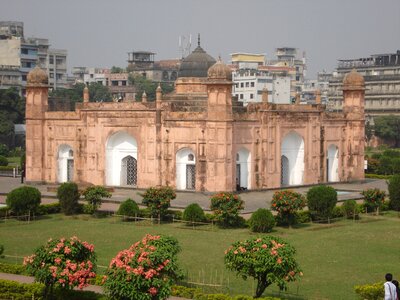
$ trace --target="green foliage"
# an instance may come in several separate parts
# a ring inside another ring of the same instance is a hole
[[[65,182],[58,187],[57,192],[57,197],[59,200],[61,211],[66,215],[71,215],[76,214],[79,208],[79,205],[78,200],[79,202],[80,195],[77,184],[73,182]]]
[[[19,94],[18,90],[15,88],[11,88],[7,89],[0,89],[0,141],[5,144],[10,145],[12,141],[12,139],[14,132],[14,124],[23,123],[25,115],[25,102],[23,98]]]
[[[1,258],[5,257],[3,256],[4,250],[4,246],[0,244],[0,258]]]
[[[93,213],[95,213],[101,205],[102,201],[102,198],[109,198],[111,197],[111,193],[107,191],[107,189],[102,186],[91,186],[87,188],[86,188],[84,192],[82,193],[87,204]]]
[[[375,135],[379,137],[388,141],[394,141],[395,143],[395,147],[399,147],[400,145],[400,116],[390,115],[386,115],[388,116],[379,116],[374,118],[375,127]]]
[[[359,207],[354,199],[349,199],[345,201],[344,202],[341,207],[341,208],[345,217],[349,219],[358,218],[359,214]]]
[[[399,175],[395,175],[389,180],[388,187],[390,202],[390,208],[394,209],[392,210],[400,211],[400,173]]]
[[[28,186],[22,186],[11,191],[7,196],[6,201],[7,205],[14,213],[18,215],[23,214],[30,212],[35,212],[39,206],[41,201],[41,195],[40,191],[36,188]]]
[[[0,273],[5,273],[21,275],[28,275],[28,273],[26,270],[25,266],[18,264],[14,264],[0,263]]]
[[[362,191],[361,193],[364,197],[364,204],[368,212],[369,211],[370,211],[378,209],[383,205],[385,198],[386,193],[376,188],[372,189],[370,189]]]
[[[70,89],[57,88],[49,93],[49,97],[64,99],[69,99],[73,102],[83,102],[83,91],[86,85],[82,83],[77,83]],[[88,85],[90,102],[111,102],[112,98],[111,94],[107,86],[103,86],[101,83],[93,82]]]
[[[332,209],[331,217],[335,219],[342,218],[344,217],[344,213],[342,209],[342,207],[336,206]]]
[[[48,204],[41,204],[38,208],[36,212],[37,215],[43,215],[60,213],[61,212],[61,208],[59,203],[52,203]]]
[[[129,198],[123,202],[121,203],[117,212],[118,215],[120,215],[132,217],[137,216],[139,213],[139,208],[136,202],[133,200]]]
[[[246,280],[249,276],[257,280],[257,286],[255,296],[257,298],[261,296],[267,287],[274,283],[282,290],[287,288],[287,283],[291,281],[295,281],[298,277],[303,275],[294,257],[296,250],[281,238],[270,236],[264,236],[262,237],[249,239],[243,242],[235,242],[229,249],[225,251],[225,264],[228,269],[236,272],[238,276],[242,276]]]
[[[120,67],[112,66],[111,70],[109,71],[112,73],[124,73],[126,70]]]
[[[384,298],[384,283],[382,282],[378,282],[378,283],[363,285],[359,285],[354,287],[355,292],[359,295],[361,299],[368,300],[379,300]]]
[[[226,192],[220,192],[222,193],[214,194],[211,198],[211,203],[210,208],[213,212],[215,216],[215,220],[223,227],[236,227],[242,223],[239,217],[239,213],[244,207],[244,201],[237,195],[232,193]]]
[[[387,175],[371,174],[365,174],[365,178],[369,178],[382,179],[389,179],[393,176],[391,175]]]
[[[39,283],[30,284],[20,283],[13,281],[0,279],[0,299],[28,300],[35,299],[39,300],[43,299],[44,285]]]
[[[276,191],[273,196],[271,203],[271,209],[277,211],[279,217],[283,222],[285,224],[292,225],[295,221],[295,214],[298,210],[302,210],[305,207],[306,203],[305,197],[301,194],[290,190],[284,190],[282,191]]]
[[[256,232],[271,232],[273,228],[275,225],[275,219],[270,210],[266,209],[258,208],[252,215],[248,222],[251,231]]]
[[[153,300],[166,299],[171,293],[171,288],[174,281],[183,277],[177,262],[177,255],[180,250],[179,244],[175,238],[164,236],[158,236],[146,235],[142,240],[135,243],[129,248],[118,253],[116,257],[111,260],[109,267],[106,272],[105,280],[103,288],[107,295],[113,299]]]
[[[76,287],[82,288],[88,285],[89,278],[95,278],[96,256],[94,252],[94,246],[86,242],[82,242],[76,236],[69,239],[62,238],[60,239],[49,239],[47,243],[36,249],[33,255],[24,258],[24,264],[28,272],[35,277],[36,281],[42,283],[46,286],[45,291],[45,295],[52,295],[54,287],[67,290]]]
[[[128,78],[130,84],[134,85],[136,89],[136,101],[141,101],[143,92],[146,92],[148,102],[149,101],[154,101],[156,98],[156,90],[158,86],[158,83],[152,81],[140,75],[134,75],[130,74]],[[165,83],[161,83],[161,87],[163,94],[167,94],[173,91],[174,89],[173,85]]]
[[[9,149],[7,145],[5,144],[0,143],[0,156],[8,156],[9,152]]]
[[[193,222],[204,222],[205,220],[205,215],[203,209],[196,203],[192,203],[186,207],[183,213],[183,220]]]
[[[330,218],[333,210],[336,205],[337,201],[337,193],[335,189],[329,186],[317,186],[309,189],[307,193],[307,204],[310,212],[313,218],[322,220],[326,220]]]
[[[141,195],[143,198],[142,203],[147,206],[150,210],[150,216],[163,218],[166,214],[172,200],[176,198],[176,194],[174,190],[170,187],[150,187]]]
[[[8,164],[8,160],[5,156],[1,156],[0,154],[0,166],[7,166]]]
[[[311,216],[309,211],[297,211],[296,214],[296,223],[299,224],[307,223],[311,221]]]

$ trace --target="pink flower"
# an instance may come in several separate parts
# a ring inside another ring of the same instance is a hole
[[[282,263],[282,259],[279,257],[278,256],[277,263],[280,264]]]
[[[71,250],[67,245],[64,249],[64,253],[66,254],[70,254],[71,252]]]
[[[58,257],[54,259],[54,261],[58,266],[61,262],[61,258]]]
[[[155,287],[151,287],[149,290],[149,293],[153,296],[155,296],[157,293],[158,292],[156,288]]]
[[[261,247],[264,249],[268,248],[267,247],[266,243],[265,245],[264,243]]]

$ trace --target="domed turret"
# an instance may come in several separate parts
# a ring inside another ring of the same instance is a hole
[[[191,54],[184,58],[180,66],[179,73],[179,77],[207,77],[207,72],[210,67],[216,63],[216,60],[208,54],[201,48],[200,43],[200,34],[198,40],[198,46]]]
[[[208,73],[208,77],[209,79],[220,80],[226,80],[231,81],[232,79],[232,72],[230,68],[225,64],[222,61],[220,57],[217,62],[211,67],[209,68]]]
[[[364,89],[365,85],[364,77],[360,74],[354,69],[351,72],[346,74],[343,80],[343,89]]]
[[[47,86],[48,84],[48,77],[45,71],[40,68],[37,66],[27,74],[27,85],[30,86]]]

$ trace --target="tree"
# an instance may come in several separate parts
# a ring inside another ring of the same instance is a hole
[[[125,71],[126,70],[120,67],[112,66],[111,71],[111,73],[124,73]]]
[[[336,205],[337,201],[337,193],[335,189],[329,186],[316,186],[309,189],[307,193],[307,204],[310,212],[313,217],[317,219],[328,220],[328,223],[333,210]]]
[[[400,174],[396,174],[398,175],[394,175],[389,179],[388,188],[389,195],[390,201],[390,206],[393,210],[400,211]]]
[[[213,211],[215,218],[222,227],[233,227],[241,225],[241,220],[239,213],[244,207],[244,201],[237,195],[232,193],[226,192],[223,192],[212,195],[210,209]]]
[[[178,242],[175,238],[165,236],[153,235],[148,234],[129,248],[121,251],[111,261],[104,277],[104,289],[107,295],[112,299],[155,300],[168,298],[171,293],[171,287],[175,280],[182,278],[182,274],[177,261],[177,255],[180,250]]]
[[[109,198],[111,197],[111,193],[110,193],[102,186],[89,186],[83,193],[84,198],[88,203],[89,208],[90,212],[95,213],[101,205],[102,201],[102,198]]]
[[[50,92],[49,97],[52,97],[64,99],[70,99],[73,103],[79,102],[83,102],[83,91],[86,85],[82,83],[76,83],[71,89],[67,89],[59,88]],[[112,98],[111,94],[107,86],[105,86],[97,82],[93,82],[88,85],[89,90],[89,94],[90,102],[111,102]]]
[[[390,115],[386,116],[379,116],[374,118],[375,127],[375,135],[383,139],[388,140],[392,140],[395,142],[395,146],[397,149],[400,145],[400,116]]]
[[[49,239],[47,243],[36,249],[33,255],[24,258],[24,264],[30,274],[34,276],[36,281],[45,284],[45,296],[51,295],[53,291],[53,287],[58,287],[65,290],[70,290],[77,286],[81,289],[89,284],[89,279],[95,278],[96,258],[94,251],[94,246],[86,242],[82,242],[75,236],[68,239],[63,238],[59,239]]]
[[[35,212],[39,206],[41,202],[41,193],[37,188],[28,186],[20,186],[22,187],[16,188],[9,193],[8,192],[6,200],[7,206],[11,207],[11,210],[17,214],[23,214],[28,213]]]
[[[235,242],[230,248],[225,251],[225,264],[228,269],[236,272],[238,276],[242,276],[245,280],[249,277],[253,277],[257,282],[255,298],[260,298],[267,287],[274,283],[282,290],[287,288],[287,282],[295,281],[302,273],[294,257],[295,253],[295,248],[282,239],[277,237],[269,236],[264,236],[259,238],[254,238],[241,242]]]
[[[77,184],[73,182],[66,182],[61,185],[57,190],[57,198],[59,199],[61,210],[64,214],[68,215],[72,215],[76,213],[79,209],[79,205],[78,200],[79,202],[80,195]]]
[[[136,90],[136,101],[141,101],[143,92],[145,91],[147,96],[147,100],[150,101],[154,101],[156,98],[156,90],[158,86],[158,83],[152,81],[140,75],[136,75],[130,74],[128,78],[129,83],[135,86]],[[174,89],[173,85],[164,83],[161,83],[162,93],[167,94],[173,91]]]

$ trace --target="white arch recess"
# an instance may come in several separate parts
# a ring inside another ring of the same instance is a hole
[[[327,175],[328,182],[338,182],[339,180],[338,163],[339,153],[338,148],[336,145],[332,144],[328,146],[327,173],[328,177]]]
[[[250,153],[247,149],[243,148],[237,152],[236,163],[236,174],[237,186],[240,190],[245,189],[250,189],[251,187],[251,155]]]
[[[177,190],[187,190],[185,189],[193,190],[195,187],[195,170],[196,158],[193,151],[188,148],[184,148],[177,151],[176,156],[176,186]],[[190,172],[194,167],[194,178]],[[194,182],[194,186],[190,186],[192,182]]]
[[[304,164],[304,141],[302,137],[297,133],[292,131],[285,136],[282,143],[281,150],[281,156],[285,156],[288,160],[288,185],[299,185],[303,184]]]
[[[121,174],[122,169],[123,159],[129,156],[133,157],[137,162],[137,142],[135,138],[134,138],[126,132],[120,131],[110,136],[106,143],[106,185],[115,186],[125,185],[125,183],[122,183],[122,178],[126,178],[125,174]]]
[[[68,144],[64,144],[59,146],[59,148],[57,158],[58,172],[57,177],[57,181],[61,183],[67,182],[69,181],[73,181],[74,165],[74,154],[71,146],[67,145]]]

